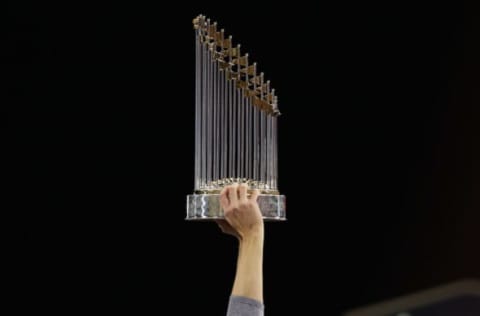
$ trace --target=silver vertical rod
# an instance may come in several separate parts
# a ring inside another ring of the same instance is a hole
[[[234,81],[232,80],[231,79],[228,85],[228,90],[229,96],[228,94],[229,110],[229,122],[228,126],[229,134],[229,142],[228,146],[229,150],[229,166],[228,171],[229,169],[228,175],[229,179],[234,177],[233,166],[234,161],[233,158],[233,153],[234,155],[233,148],[234,137],[233,135],[234,131],[233,120],[233,94],[234,92],[233,87]]]
[[[278,150],[277,139],[278,135],[277,128],[277,118],[279,114],[277,113],[276,113],[273,119],[272,125],[273,137],[273,145],[274,143],[273,151],[274,157],[273,172],[273,185],[276,191],[278,189],[277,185],[278,169]],[[278,99],[279,98],[275,97],[275,109],[278,110]]]
[[[264,118],[265,114],[263,110],[261,110],[260,113],[260,166],[260,178],[261,188],[264,189],[265,177],[265,146],[264,139],[265,135],[264,130],[265,129],[264,124]],[[263,84],[263,79],[262,82],[262,90],[261,97],[262,101],[264,99]],[[267,92],[268,94],[268,89]]]
[[[268,154],[268,158],[267,165],[268,163],[267,174],[267,180],[269,188],[272,189],[273,185],[272,183],[273,161],[273,151],[272,147],[273,143],[272,138],[272,118],[273,116],[271,112],[267,117],[267,140]],[[272,99],[274,94],[274,89],[272,89]],[[272,103],[273,105],[273,100]]]
[[[274,174],[274,144],[273,125],[273,117],[274,119],[273,113],[270,117],[269,115],[270,127],[270,153],[271,151],[270,158],[270,188],[273,189],[274,189],[274,183],[273,183],[275,175]]]
[[[218,175],[219,179],[223,178],[222,172],[223,162],[223,148],[222,144],[223,138],[222,132],[224,128],[222,123],[223,121],[223,117],[224,105],[223,101],[224,91],[224,80],[223,82],[224,76],[224,71],[220,69],[219,76],[219,96],[218,100],[219,104],[218,103],[219,108],[218,117],[218,149],[217,153],[218,157]]]
[[[260,180],[262,184],[262,189],[264,189],[265,179],[265,163],[266,159],[265,140],[265,113],[262,109],[260,116],[261,121],[260,122],[260,127],[261,133],[260,131],[261,151],[261,164],[260,168],[261,172]]]
[[[233,140],[231,144],[232,150],[232,172],[231,176],[235,179],[237,176],[236,168],[237,154],[236,147],[237,133],[238,131],[236,123],[237,121],[237,95],[236,80],[235,78],[232,82],[232,125],[231,129],[232,129]]]
[[[222,171],[221,178],[224,179],[226,178],[226,170],[228,155],[227,157],[228,139],[228,124],[227,126],[228,120],[227,121],[228,109],[227,98],[228,96],[226,71],[224,71],[222,81],[223,86],[222,91],[223,91],[222,100],[223,100],[222,107],[222,121],[221,119],[222,125]]]
[[[245,54],[245,58],[246,62],[245,64],[246,70],[245,79],[246,87],[242,89],[242,100],[241,105],[242,103],[241,116],[241,159],[242,157],[241,166],[241,178],[247,178],[246,171],[246,163],[248,160],[248,153],[246,149],[246,139],[247,139],[245,122],[246,118],[246,92],[248,89],[248,54]]]
[[[233,146],[235,153],[235,159],[236,161],[234,167],[235,174],[234,178],[238,179],[240,176],[239,171],[240,173],[240,133],[241,135],[240,126],[240,100],[241,96],[240,93],[240,89],[238,86],[241,80],[240,79],[241,74],[240,71],[240,66],[238,61],[236,69],[237,75],[234,88],[235,89],[234,108],[234,125],[235,123],[234,134],[235,136]],[[236,54],[237,60],[239,60],[241,55],[240,50],[241,47],[238,43]]]
[[[247,96],[245,101],[246,105],[245,113],[246,117],[245,124],[246,122],[246,129],[245,133],[246,141],[246,146],[245,154],[246,160],[245,173],[245,177],[247,180],[251,179],[251,173],[250,169],[251,163],[251,140],[250,135],[251,115],[251,107],[250,100],[249,96]],[[248,85],[248,81],[247,79],[247,83]]]
[[[273,177],[273,186],[276,191],[278,189],[277,185],[278,171],[278,153],[277,136],[278,138],[277,131],[277,116],[273,117],[273,150],[274,156],[273,160],[274,164]]]
[[[207,113],[206,121],[207,127],[207,177],[206,182],[207,180],[207,186],[209,186],[211,181],[211,168],[212,160],[211,153],[212,139],[211,135],[212,131],[212,77],[212,58],[211,54],[210,47],[208,47],[208,58],[207,62],[208,68],[208,73],[207,84],[208,86]]]
[[[252,101],[252,97],[248,98],[249,119],[249,121],[248,119],[249,125],[247,133],[248,134],[249,156],[249,179],[253,180],[254,179],[253,172],[253,142],[252,138],[253,132],[253,114],[255,109],[254,109]]]
[[[271,159],[271,147],[270,149],[271,141],[270,142],[271,133],[270,114],[266,113],[266,135],[265,139],[266,143],[266,183],[268,189],[270,189],[271,185]]]
[[[253,182],[258,180],[257,174],[258,164],[258,158],[257,139],[258,139],[257,132],[257,127],[258,123],[257,122],[258,117],[257,111],[258,111],[257,107],[252,104],[252,126],[252,141],[253,149],[252,178]],[[254,89],[256,89],[256,85],[255,84]]]
[[[219,180],[220,176],[220,160],[219,156],[220,138],[220,132],[219,134],[220,128],[220,110],[221,106],[220,101],[221,89],[220,85],[221,79],[219,68],[220,68],[218,62],[216,62],[217,72],[217,77],[216,84],[217,88],[216,105],[216,115],[215,119],[216,123],[215,136],[215,145],[216,143],[215,152],[215,181]]]
[[[259,139],[258,132],[258,108],[254,105],[253,112],[253,138],[252,140],[254,148],[253,159],[253,180],[255,181],[259,181],[259,175],[258,177],[259,169],[259,160],[258,139]]]
[[[227,176],[229,178],[233,178],[233,145],[232,147],[233,141],[233,92],[234,94],[233,85],[233,72],[231,66],[229,66],[229,78],[227,78],[228,82],[228,122],[229,139],[228,146],[228,158],[229,160]],[[230,63],[232,59],[232,36],[229,36],[229,57],[228,59]]]
[[[263,164],[264,171],[264,179],[263,181],[264,185],[264,189],[268,183],[268,162],[269,158],[268,153],[268,142],[267,144],[268,135],[267,131],[268,129],[267,122],[268,116],[265,110],[263,112],[263,135],[262,139],[263,145],[262,144],[264,155],[264,156],[262,160]],[[270,92],[270,82],[271,81],[267,80],[266,85],[266,91],[265,100],[269,101],[268,100],[268,99]]]
[[[251,153],[251,136],[250,138],[251,129],[250,131],[251,125],[251,105],[250,98],[248,95],[246,98],[246,175],[247,181],[251,179],[251,158],[252,160]]]
[[[201,64],[200,55],[200,27],[196,32],[195,40],[196,46],[195,53],[195,62],[196,66],[195,71],[195,167],[195,177],[194,186],[195,190],[199,190],[200,173],[199,175],[200,153],[200,90],[201,92],[200,83],[200,75],[201,77],[200,68]]]
[[[212,180],[215,181],[216,177],[215,166],[216,168],[215,153],[217,144],[216,143],[216,135],[215,135],[217,127],[217,70],[217,64],[215,61],[215,51],[212,51],[212,108]]]
[[[253,106],[252,101],[253,96],[248,95],[247,98],[247,121],[246,119],[247,127],[246,125],[247,133],[247,162],[246,160],[247,166],[247,177],[249,180],[253,180],[253,172],[252,168],[254,156],[253,158],[252,134],[253,124],[253,113],[254,109],[251,107]],[[255,78],[256,80],[256,65],[254,62],[253,81],[254,81],[253,86],[254,92],[256,88]],[[250,84],[247,76],[247,88]]]
[[[242,140],[242,136],[243,132],[241,124],[242,109],[241,105],[242,101],[242,93],[241,88],[238,87],[236,90],[237,90],[237,105],[236,103],[237,108],[236,113],[237,111],[237,129],[236,127],[237,135],[237,178],[241,178],[241,173],[242,167],[241,169],[242,157],[242,143],[241,145]],[[241,81],[239,78],[238,82],[240,83]],[[239,75],[240,77],[240,73],[239,71]]]
[[[215,148],[215,152],[213,162],[214,171],[213,178],[216,182],[218,179],[218,169],[220,165],[218,159],[218,146],[220,145],[218,141],[218,109],[219,111],[218,97],[220,93],[219,86],[218,81],[219,83],[219,75],[218,64],[216,60],[215,63],[215,105],[214,110],[215,108],[214,120],[215,130],[214,128],[215,134],[215,142],[214,140]]]
[[[225,94],[225,69],[222,69],[222,67],[219,67],[220,71],[219,76],[219,90],[220,90],[218,102],[219,109],[218,122],[219,129],[218,132],[218,146],[219,144],[218,153],[218,161],[219,167],[218,173],[219,179],[224,179],[224,164],[225,160],[224,153],[224,137],[225,125],[224,127],[225,122],[224,118],[225,106],[224,98]],[[224,40],[225,38],[224,33],[224,29],[221,29],[221,53],[224,54]],[[226,59],[222,56],[224,61]]]
[[[207,45],[205,40],[202,45],[202,93],[201,116],[200,122],[201,128],[201,178],[200,176],[201,182],[200,186],[203,187],[207,184],[205,182],[206,178],[206,143],[207,139],[206,134],[206,118],[207,88]]]

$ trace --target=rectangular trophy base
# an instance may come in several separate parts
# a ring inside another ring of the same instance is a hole
[[[219,194],[193,194],[187,196],[187,213],[186,220],[207,220],[224,219],[223,209],[220,205]],[[286,199],[284,195],[280,195],[260,194],[257,200],[264,220],[269,221],[286,221]]]

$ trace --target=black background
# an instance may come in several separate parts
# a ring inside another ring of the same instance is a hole
[[[279,187],[288,200],[288,223],[267,223],[265,253],[265,300],[268,315],[337,315],[348,309],[466,277],[480,277],[479,236],[480,217],[478,136],[479,132],[479,12],[470,3],[368,3],[346,4],[223,2],[153,2],[57,3],[10,1],[7,8],[2,64],[8,75],[7,138],[12,147],[14,180],[8,185],[15,191],[12,212],[21,218],[13,240],[21,242],[14,257],[16,285],[10,292],[23,298],[18,306],[66,312],[82,309],[118,312],[129,310],[138,314],[147,309],[160,314],[165,306],[178,309],[174,314],[224,315],[234,275],[236,250],[235,241],[222,235],[214,223],[185,223],[185,199],[193,191],[194,44],[191,20],[200,12],[217,21],[250,54],[278,91],[281,116],[279,123]]]

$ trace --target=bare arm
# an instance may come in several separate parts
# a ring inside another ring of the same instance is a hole
[[[239,249],[236,274],[231,296],[239,296],[255,300],[263,304],[263,275],[262,271],[263,259],[264,226],[262,216],[257,202],[257,198],[259,194],[258,190],[254,190],[250,196],[247,196],[247,192],[248,186],[244,184],[234,185],[225,187],[221,194],[220,199],[221,204],[224,210],[225,220],[217,222],[224,232],[236,236],[239,241]]]

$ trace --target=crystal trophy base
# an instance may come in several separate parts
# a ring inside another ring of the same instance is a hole
[[[193,194],[187,196],[187,213],[186,220],[212,220],[224,218],[223,210],[219,200],[220,194]],[[260,194],[257,200],[264,220],[269,221],[282,221],[286,220],[286,199],[284,195]]]

